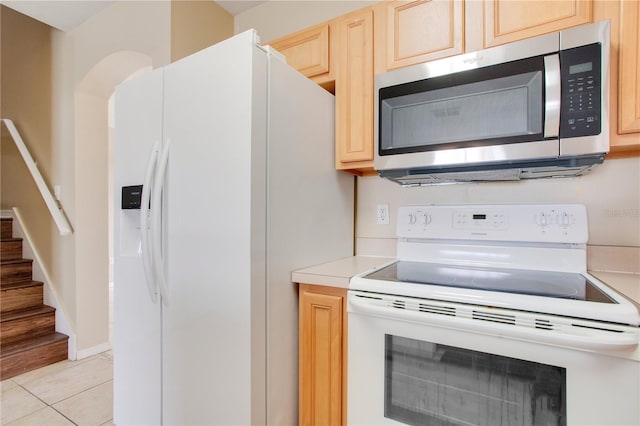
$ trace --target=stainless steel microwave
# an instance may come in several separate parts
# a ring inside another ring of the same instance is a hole
[[[407,186],[439,183],[508,180],[535,178],[577,176],[602,163],[609,148],[609,73],[610,21],[602,21],[499,46],[430,62],[375,75],[375,145],[374,166],[380,175]]]

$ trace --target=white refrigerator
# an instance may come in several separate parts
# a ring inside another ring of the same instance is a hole
[[[114,422],[119,425],[204,425],[297,424],[298,328],[297,285],[291,282],[291,271],[353,254],[354,178],[334,169],[334,97],[284,63],[279,55],[260,46],[256,33],[252,29],[167,66],[121,84],[115,94],[114,333]]]

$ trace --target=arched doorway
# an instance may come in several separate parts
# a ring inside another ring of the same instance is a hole
[[[84,341],[78,343],[78,347],[93,348],[92,352],[109,349],[110,345],[110,293],[112,254],[112,231],[113,191],[111,187],[113,131],[113,94],[116,86],[126,80],[153,69],[150,56],[132,51],[120,51],[105,57],[91,69],[76,88],[74,96],[75,109],[74,118],[75,157],[76,241],[76,284],[78,325],[77,336]]]

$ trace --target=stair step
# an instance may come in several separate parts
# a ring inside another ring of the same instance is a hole
[[[13,238],[13,218],[0,218],[0,380],[5,380],[18,375],[68,358],[68,336],[55,331],[55,308],[43,304],[43,283],[32,279],[32,259],[22,259],[23,243],[21,238]]]
[[[41,305],[36,307],[7,312],[0,313],[0,349],[6,345],[14,342],[34,337],[46,335],[55,332],[55,308],[45,305]]]
[[[5,260],[16,260],[22,258],[22,238],[10,238],[0,240],[0,259],[4,261]]]
[[[13,235],[12,230],[12,225],[13,219],[11,218],[6,218],[2,217],[4,218],[0,218],[0,239],[8,239],[12,238]]]
[[[20,282],[7,284],[3,284],[0,290],[0,313],[19,310],[41,306],[43,303],[43,283],[38,281],[26,281],[24,282]]]
[[[4,287],[5,285],[22,282],[28,282],[32,280],[32,267],[33,259],[17,259],[15,260],[3,260],[0,264],[0,286]]]
[[[3,345],[0,351],[0,380],[5,380],[23,373],[57,362],[68,359],[68,336],[55,332],[47,335],[17,342],[7,345]]]

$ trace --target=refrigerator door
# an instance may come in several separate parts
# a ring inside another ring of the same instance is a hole
[[[255,31],[248,31],[165,67],[164,94],[164,137],[171,140],[163,200],[163,247],[167,280],[168,303],[163,309],[163,424],[235,425],[264,424],[264,277],[266,102],[266,56],[255,47]]]
[[[114,423],[121,425],[144,424],[160,424],[161,418],[161,309],[159,304],[152,301],[146,281],[141,250],[140,209],[121,209],[121,187],[144,184],[146,166],[154,152],[154,145],[162,139],[162,70],[157,70],[118,86],[115,96],[114,200],[114,373]]]

